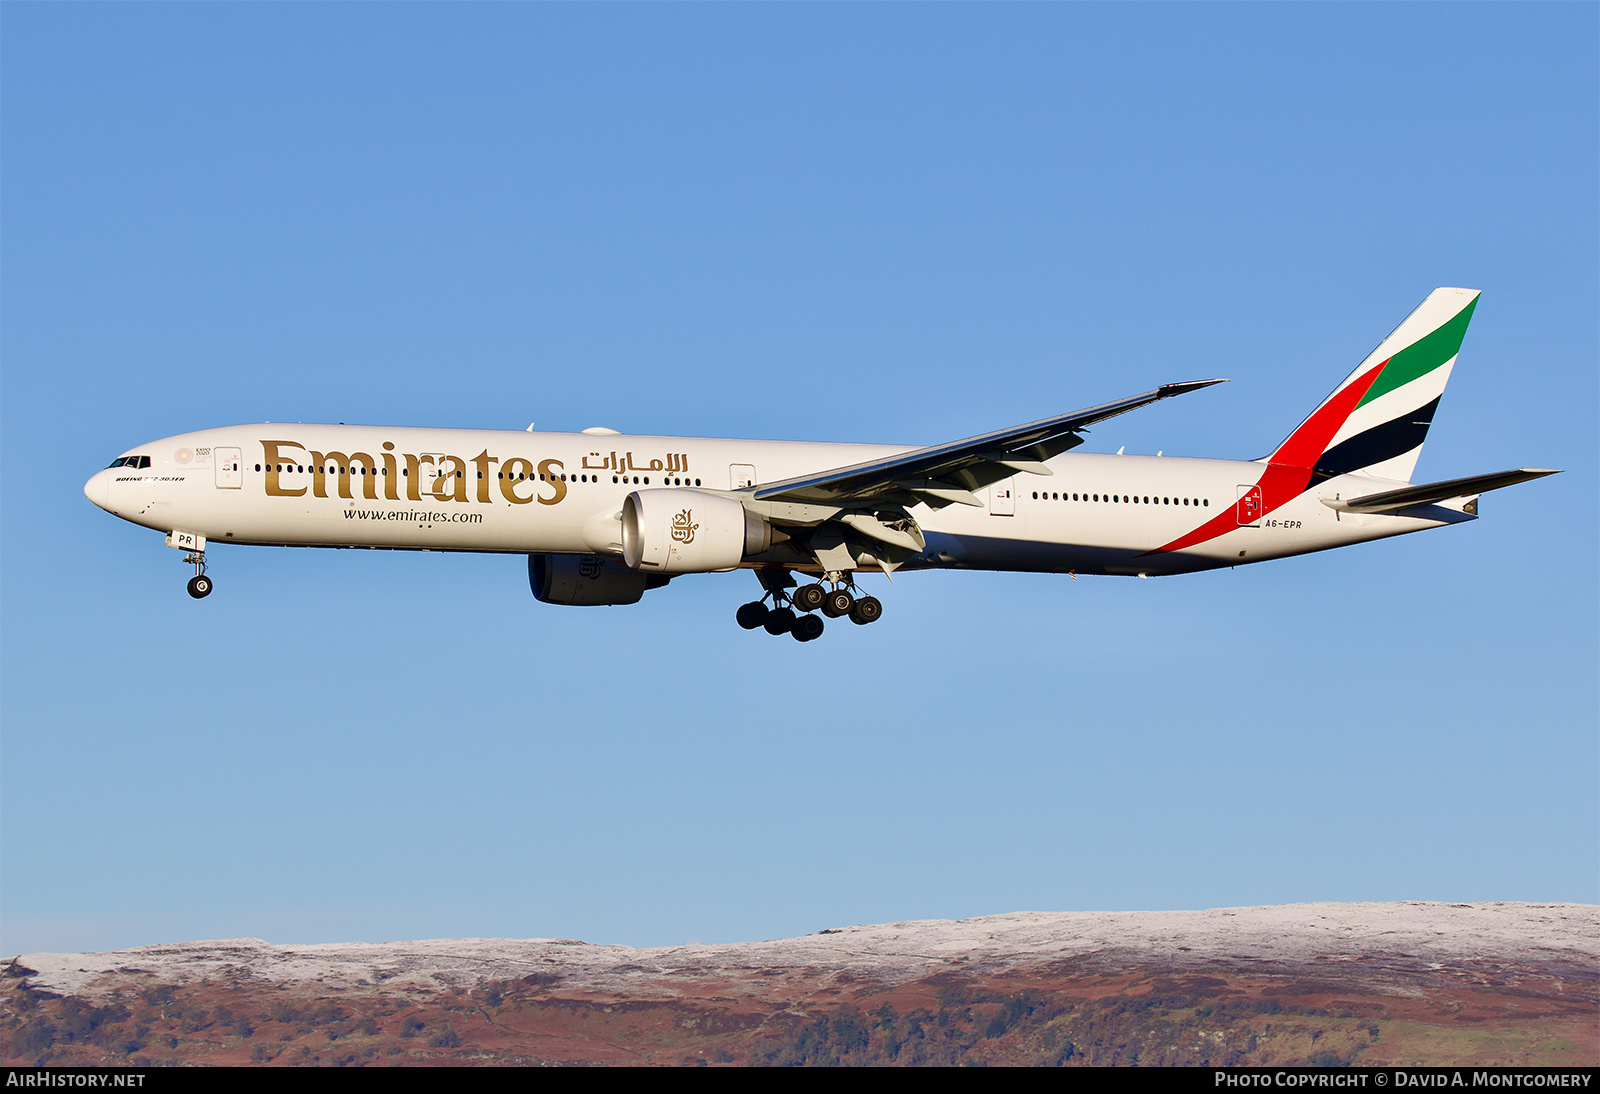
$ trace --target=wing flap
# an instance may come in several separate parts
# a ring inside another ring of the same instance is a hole
[[[982,508],[985,504],[977,495],[966,489],[942,482],[923,480],[913,482],[900,480],[896,482],[896,486],[916,496],[917,500],[931,505],[936,508],[953,503]]]

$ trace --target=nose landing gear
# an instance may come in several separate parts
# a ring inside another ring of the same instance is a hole
[[[821,636],[825,627],[825,621],[812,613],[818,610],[829,618],[849,617],[854,624],[863,625],[876,621],[882,614],[882,603],[872,596],[856,598],[850,590],[853,583],[847,573],[831,572],[823,576],[833,586],[831,590],[821,582],[811,583],[789,592],[796,584],[788,571],[759,569],[755,573],[766,592],[762,599],[742,605],[735,615],[740,627],[747,630],[762,628],[774,636],[789,632],[798,642],[810,642]],[[771,608],[764,602],[770,598],[773,602]]]
[[[206,576],[205,546],[206,538],[203,534],[179,530],[174,530],[167,535],[166,545],[171,548],[187,551],[182,561],[195,566],[195,575],[187,584],[187,591],[192,598],[201,599],[209,595],[213,588],[213,584],[210,578]]]
[[[184,562],[193,564],[196,569],[195,575],[187,584],[187,591],[192,598],[201,599],[209,595],[213,587],[212,581],[205,573],[206,566],[204,552],[197,552],[185,555]]]

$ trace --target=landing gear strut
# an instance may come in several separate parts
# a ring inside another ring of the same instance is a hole
[[[740,627],[747,630],[762,629],[775,636],[789,632],[799,642],[810,642],[821,636],[825,627],[824,620],[811,613],[818,611],[829,618],[849,617],[854,624],[863,625],[876,621],[882,615],[882,604],[873,596],[856,597],[851,591],[853,583],[848,574],[833,571],[823,576],[832,588],[820,581],[796,588],[790,571],[780,569],[758,569],[755,574],[766,591],[762,599],[742,605],[735,615]]]

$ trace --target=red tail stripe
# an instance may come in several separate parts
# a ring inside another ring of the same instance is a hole
[[[1386,359],[1366,374],[1336,393],[1295,431],[1269,459],[1268,464],[1257,481],[1262,493],[1262,517],[1303,493],[1308,485],[1315,462],[1388,363]],[[1156,554],[1179,550],[1224,534],[1238,527],[1236,506],[1230,505],[1226,510],[1192,531],[1145,554]]]
[[[1282,464],[1310,469],[1327,448],[1329,443],[1389,362],[1385,360],[1361,377],[1333,395],[1298,428],[1291,435],[1269,459],[1269,463]]]
[[[1165,545],[1145,553],[1150,555],[1179,550],[1191,545],[1219,536],[1237,527],[1235,506],[1229,505],[1226,509],[1201,526]]]

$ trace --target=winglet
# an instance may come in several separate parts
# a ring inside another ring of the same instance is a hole
[[[1161,385],[1157,390],[1157,400],[1184,394],[1229,381],[1226,377],[1206,380],[1184,382]]]

